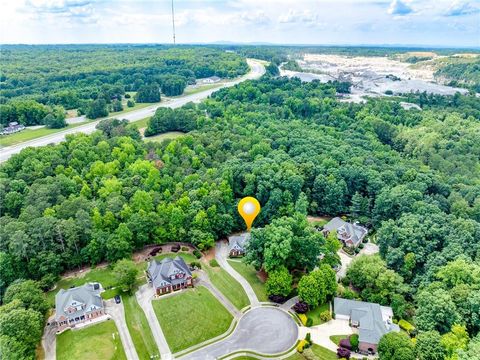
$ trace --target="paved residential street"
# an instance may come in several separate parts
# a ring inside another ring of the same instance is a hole
[[[261,77],[265,72],[264,66],[259,62],[252,59],[247,59],[250,69],[249,73],[236,80],[225,83],[217,88],[205,90],[194,94],[172,99],[168,102],[156,104],[151,106],[129,112],[122,115],[112,116],[111,118],[117,117],[122,119],[126,119],[130,122],[146,118],[146,117],[153,116],[157,108],[162,107],[178,108],[189,102],[198,102],[206,98],[219,89],[225,87],[229,87],[249,79],[255,79]],[[0,162],[4,162],[13,155],[19,153],[23,148],[32,147],[44,146],[50,144],[57,144],[64,140],[66,135],[80,132],[88,134],[94,132],[96,126],[101,120],[96,120],[80,126],[62,131],[15,145],[6,147],[0,149]]]
[[[127,360],[139,360],[139,358],[134,345],[126,323],[123,303],[116,304],[113,299],[105,300],[105,309],[107,314],[114,320],[120,335],[121,340],[126,354]]]
[[[147,320],[152,332],[155,341],[159,349],[162,360],[169,360],[173,358],[171,352],[157,318],[152,306],[151,302],[153,295],[153,289],[147,284],[143,284],[135,294],[138,302],[140,306],[145,313]]]
[[[298,338],[298,329],[297,325],[290,315],[284,311],[274,307],[258,307],[248,311],[240,320],[233,333],[225,339],[210,345],[179,358],[183,360],[202,360],[215,359],[233,352],[241,350],[249,350],[260,353],[267,354],[276,354],[286,351],[294,345]]]
[[[231,267],[227,260],[228,256],[228,251],[226,243],[222,242],[217,242],[215,256],[220,266],[225,270],[235,279],[241,284],[245,291],[249,299],[252,308],[261,305],[253,289],[248,281]]]

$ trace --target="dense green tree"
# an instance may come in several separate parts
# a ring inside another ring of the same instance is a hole
[[[426,332],[422,332],[417,335],[415,347],[416,355],[419,360],[444,360],[446,352],[444,348],[441,344],[441,338],[440,334],[436,331],[428,331]]]
[[[135,96],[135,101],[138,103],[148,103],[159,102],[160,100],[160,89],[158,85],[159,84],[153,83],[155,84],[144,85],[139,88]]]
[[[307,303],[310,307],[314,308],[326,300],[326,294],[325,283],[321,274],[316,274],[315,271],[307,275],[304,275],[300,280],[298,284],[298,294],[301,300]]]
[[[42,314],[46,314],[49,307],[44,295],[39,286],[35,281],[29,280],[15,280],[7,289],[3,300],[6,304],[11,302],[15,300],[19,300],[22,307],[28,309],[32,309]]]
[[[380,359],[385,360],[415,360],[414,344],[406,334],[401,332],[391,332],[384,335],[380,340],[378,347],[378,352]]]
[[[106,101],[103,99],[97,99],[90,102],[86,110],[86,116],[90,119],[94,119],[108,116],[108,111],[106,105]]]
[[[293,282],[292,276],[289,272],[286,267],[280,267],[268,273],[268,278],[265,284],[266,290],[268,295],[275,295],[288,296],[292,289],[292,280]]]
[[[115,265],[113,269],[113,273],[115,277],[116,281],[116,286],[118,286],[122,291],[130,293],[134,289],[138,273],[138,269],[133,261],[127,259],[123,259],[118,261]]]

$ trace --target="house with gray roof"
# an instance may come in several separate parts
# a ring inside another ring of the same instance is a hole
[[[148,281],[153,287],[157,295],[163,294],[193,286],[193,280],[191,272],[184,260],[179,256],[172,258],[165,258],[160,261],[156,259],[150,261],[146,272]]]
[[[75,325],[86,322],[106,314],[103,301],[100,295],[101,291],[103,290],[99,283],[89,283],[82,286],[66,289],[62,289],[55,295],[55,309],[56,311],[55,320],[57,324],[57,331],[61,331],[69,327],[75,327]]]
[[[368,232],[366,228],[361,226],[356,223],[351,223],[345,221],[339,217],[335,217],[328,222],[323,228],[322,232],[326,238],[331,231],[337,231],[337,237],[345,246],[350,247],[357,247],[364,239]]]
[[[245,253],[245,249],[246,245],[250,239],[250,234],[249,232],[245,232],[237,235],[233,235],[229,237],[228,238],[228,243],[229,241],[228,248],[229,256],[232,257],[239,257],[244,255]]]
[[[358,329],[359,341],[359,351],[363,353],[376,353],[378,344],[382,336],[392,331],[400,331],[399,326],[392,323],[393,313],[391,308],[374,303],[338,298],[334,298],[334,310],[335,318],[340,319],[349,320],[350,325],[354,328]]]

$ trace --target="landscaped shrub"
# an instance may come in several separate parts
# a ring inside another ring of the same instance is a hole
[[[326,310],[322,312],[321,312],[319,316],[321,322],[327,322],[331,320],[332,318],[330,311]]]
[[[415,332],[416,327],[407,321],[403,319],[402,318],[399,322],[398,320],[398,324],[401,329],[404,330],[410,335]]]
[[[192,261],[190,264],[190,268],[195,269],[201,269],[201,263],[197,261]]]
[[[201,252],[195,249],[193,252],[193,255],[198,259],[200,259],[202,256]]]
[[[354,252],[356,253],[354,254],[358,254],[360,252],[360,248],[355,248]]]
[[[366,237],[364,237],[362,241],[362,243],[367,243],[368,242],[368,238]]]
[[[310,345],[311,343],[311,334],[309,331],[306,335],[305,339]]]
[[[358,247],[359,249],[363,249],[365,245],[362,243],[360,243]]]
[[[187,246],[183,246],[182,245],[181,250],[185,252],[188,251],[189,251],[189,248]]]
[[[350,247],[343,247],[343,249],[346,253],[350,255],[354,255],[355,251],[355,249]]]
[[[353,334],[349,337],[351,348],[351,350],[356,352],[358,350],[359,342],[359,338],[358,334]]]
[[[344,338],[346,339],[341,339],[339,343],[339,347],[344,348],[350,350],[352,349],[351,342],[350,344],[350,339],[348,338]]]
[[[209,262],[210,266],[213,267],[218,267],[219,265],[216,259],[211,259]]]
[[[305,340],[300,340],[297,346],[297,348],[296,348],[299,353],[302,353],[306,344],[307,344],[307,341]]]
[[[298,316],[303,325],[306,326],[307,320],[307,316],[304,314],[298,314]]]
[[[293,307],[293,309],[296,313],[303,314],[307,312],[308,312],[309,307],[307,306],[309,305],[303,302],[297,302]]]
[[[351,352],[348,349],[340,347],[340,348],[337,349],[337,357],[341,358],[350,359]]]
[[[306,326],[309,327],[311,327],[313,324],[313,319],[310,317],[308,317],[306,322]]]
[[[279,295],[270,295],[269,298],[272,302],[283,304],[285,302],[286,298],[285,296]]]

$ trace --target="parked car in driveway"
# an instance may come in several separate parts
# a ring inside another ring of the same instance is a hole
[[[121,302],[121,297],[119,295],[115,295],[114,299],[116,304],[122,303]]]

